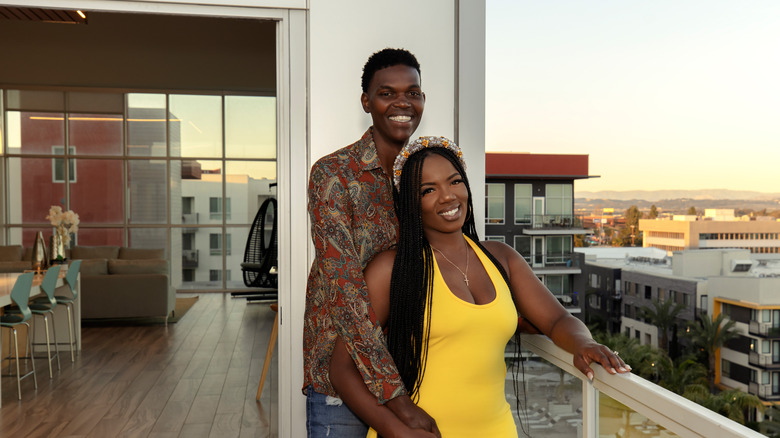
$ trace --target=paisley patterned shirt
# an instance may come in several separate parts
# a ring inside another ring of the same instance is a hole
[[[356,364],[369,390],[376,395],[380,403],[407,393],[386,345],[383,333],[370,306],[362,271],[373,256],[395,244],[397,240],[398,224],[394,211],[391,182],[381,167],[370,127],[359,141],[322,158],[312,167],[308,191],[308,207],[316,253],[307,284],[304,330],[304,390],[309,384],[318,393],[336,396],[329,379],[329,363],[337,334],[341,337]]]

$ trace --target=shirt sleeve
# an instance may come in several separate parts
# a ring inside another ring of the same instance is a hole
[[[323,294],[323,302],[329,306],[329,311],[335,331],[342,339],[369,390],[377,397],[379,404],[406,393],[401,377],[387,348],[383,333],[370,306],[359,255],[352,236],[352,204],[349,199],[349,194],[340,176],[328,175],[322,171],[321,163],[317,163],[312,170],[309,185],[309,212],[312,223],[312,234],[319,268],[327,279],[328,290],[317,292]]]

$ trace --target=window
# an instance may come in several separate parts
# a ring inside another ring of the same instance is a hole
[[[573,186],[570,184],[546,184],[546,213],[550,215],[572,215],[573,207]]]
[[[194,206],[195,198],[193,197],[182,197],[182,214],[189,215],[187,214],[192,214],[194,211]]]
[[[55,183],[65,183],[65,165],[64,165],[66,158],[52,158],[52,181]],[[76,163],[75,159],[67,159],[68,163],[68,176],[69,182],[77,182],[76,173]],[[65,146],[52,146],[52,154],[62,156],[64,155]],[[68,146],[69,155],[74,155],[76,152],[76,146]]]
[[[216,282],[218,282],[222,280],[222,272],[221,270],[217,270],[211,269],[213,270],[209,270],[209,281]]]
[[[222,235],[217,233],[213,233],[209,235],[210,239],[210,255],[222,255]],[[226,245],[225,247],[226,255],[231,255],[231,234],[227,232],[226,237]]]
[[[722,375],[725,377],[730,377],[730,368],[731,362],[727,360],[723,359],[722,362]]]
[[[485,240],[488,241],[494,241],[505,242],[505,237],[503,236],[485,236]]]
[[[222,220],[222,198],[218,197],[209,197],[209,204],[210,220]],[[225,213],[226,220],[231,220],[231,200],[228,196],[225,200],[226,215]]]
[[[645,286],[644,298],[647,299],[652,299],[652,290],[651,286]]]
[[[485,216],[487,224],[504,224],[505,196],[505,188],[504,184],[492,183],[486,183],[486,214]]]
[[[515,224],[530,224],[533,212],[533,207],[532,184],[514,184],[515,204],[515,215],[514,220]]]
[[[632,312],[632,308],[630,304],[625,304],[624,306],[624,310],[625,316],[629,318],[633,318]],[[630,336],[630,333],[628,333],[626,334]]]
[[[569,275],[546,275],[544,283],[551,292],[556,295],[566,294],[570,294],[569,279]]]
[[[514,249],[525,258],[526,261],[531,262],[531,236],[517,235],[514,238]]]
[[[640,334],[639,330],[634,330],[634,335],[635,339],[640,339]]]
[[[546,236],[546,264],[558,264],[556,265],[567,264],[571,255],[572,249],[572,236]]]
[[[599,288],[600,286],[600,278],[597,274],[593,273],[595,274],[590,274],[590,286],[594,288]]]

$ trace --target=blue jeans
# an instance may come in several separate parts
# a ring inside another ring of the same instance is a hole
[[[322,437],[337,438],[365,438],[369,427],[359,419],[340,399],[315,392],[310,385],[307,390],[306,412],[307,416],[307,438],[318,438]]]

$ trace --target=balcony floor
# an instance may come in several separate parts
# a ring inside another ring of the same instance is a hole
[[[247,304],[245,300],[220,293],[201,293],[198,301],[179,322],[164,326],[82,327],[82,350],[73,364],[67,352],[61,356],[61,368],[50,381],[45,359],[36,361],[39,388],[36,392],[32,379],[22,380],[22,402],[17,401],[15,377],[3,377],[0,416],[0,435],[26,437],[63,436],[97,437],[120,436],[147,437],[277,437],[277,415],[278,403],[276,354],[273,359],[260,404],[255,401],[257,386],[265,356],[274,315],[267,304]]]

